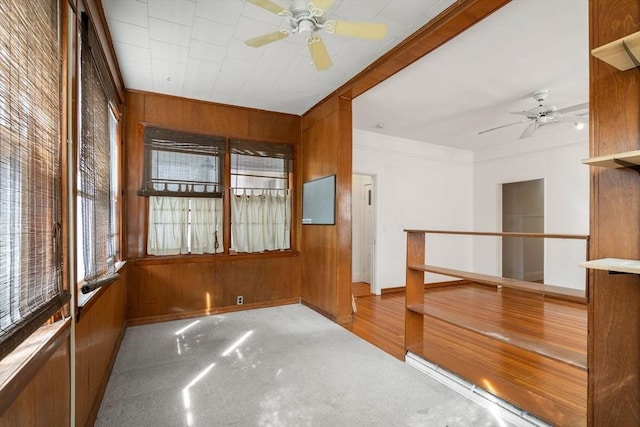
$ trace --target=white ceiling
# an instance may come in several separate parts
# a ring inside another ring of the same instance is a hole
[[[286,20],[244,0],[101,0],[126,88],[301,115],[325,97],[448,7],[455,0],[336,0],[327,12],[331,18],[355,21],[385,22],[389,29],[383,41],[370,41],[320,33],[335,64],[327,71],[317,71],[312,64],[305,38],[293,36],[260,48],[247,47],[243,41],[286,27]],[[288,9],[292,0],[273,0],[281,6]]]
[[[127,88],[286,113],[302,114],[453,3],[456,0],[336,0],[327,13],[332,18],[356,21],[385,22],[388,27],[387,37],[378,42],[326,34],[322,36],[335,65],[327,71],[315,71],[305,41],[294,36],[259,48],[247,47],[243,41],[283,28],[284,19],[244,0],[102,0],[119,65]],[[451,41],[354,100],[353,121],[354,128],[421,141],[476,151],[517,141],[526,124],[512,126],[480,135],[479,131],[523,119],[509,112],[527,110],[537,105],[530,93],[545,88],[552,90],[544,105],[563,107],[588,102],[588,0],[515,0]],[[577,133],[570,122],[542,127],[530,138],[519,143],[534,144],[550,136],[568,141],[587,138],[585,130]],[[286,9],[292,0],[272,0]]]
[[[479,135],[479,131],[519,121],[524,117],[509,112],[525,111],[538,105],[530,94],[541,89],[551,89],[544,105],[555,105],[560,108],[588,102],[588,0],[515,0],[484,20],[397,74],[355,99],[353,105],[354,127],[369,131],[474,151],[516,142],[521,145],[530,144],[541,145],[551,139],[566,143],[585,141],[588,137],[587,128],[577,132],[572,122],[542,126],[529,139],[518,139],[528,124],[520,124]]]

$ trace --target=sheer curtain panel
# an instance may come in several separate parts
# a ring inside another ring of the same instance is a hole
[[[232,249],[238,252],[259,252],[267,250],[282,250],[290,248],[291,207],[290,193],[287,189],[279,190],[256,190],[246,189],[239,195],[232,195],[231,199],[232,219],[232,240],[231,245]],[[253,194],[259,191],[260,194]]]

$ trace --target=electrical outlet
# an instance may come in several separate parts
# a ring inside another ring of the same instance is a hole
[[[244,301],[243,296],[237,296],[237,305],[243,305]]]

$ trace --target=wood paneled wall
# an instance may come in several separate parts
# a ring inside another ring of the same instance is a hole
[[[149,93],[126,92],[125,163],[126,257],[131,260],[128,290],[128,319],[137,322],[175,318],[214,312],[223,307],[236,307],[236,297],[242,295],[246,305],[289,302],[300,297],[300,258],[298,254],[301,197],[294,187],[293,200],[292,242],[294,251],[288,254],[146,257],[145,247],[148,205],[146,198],[136,195],[142,181],[143,152],[142,123],[229,137],[236,137],[260,141],[293,143],[297,177],[300,169],[299,152],[301,121],[300,116],[230,106]]]
[[[126,294],[128,265],[120,273],[120,279],[99,290],[94,300],[81,309],[75,331],[76,341],[76,426],[93,425],[99,409],[102,399],[126,326]]]
[[[228,258],[217,261],[210,256],[206,261],[185,261],[169,263],[154,261],[139,261],[132,266],[130,280],[128,312],[127,316],[131,323],[140,323],[215,313],[224,307],[236,307],[236,296],[243,296],[245,306],[252,307],[273,303],[273,304],[297,302],[300,294],[300,279],[299,257],[291,255],[264,258],[258,256],[228,260]]]
[[[336,174],[336,225],[303,225],[301,235],[302,267],[302,300],[329,317],[340,323],[351,321],[350,291],[351,287],[351,189],[352,167],[352,133],[351,100],[335,96],[326,100],[304,116],[302,138],[302,180],[307,181],[330,175]]]
[[[589,426],[640,426],[640,275],[611,275],[601,271],[590,271],[589,276]],[[591,234],[590,259],[610,257],[640,259],[640,174],[630,169],[606,169],[592,167],[591,172]],[[590,63],[590,97],[591,155],[595,156],[640,149],[640,68],[620,71],[591,56]],[[590,0],[590,48],[594,48],[640,30],[640,3],[636,0]]]
[[[15,427],[35,427],[66,426],[70,425],[70,355],[69,324],[60,342],[56,342],[57,348],[28,384],[0,417],[0,426]]]

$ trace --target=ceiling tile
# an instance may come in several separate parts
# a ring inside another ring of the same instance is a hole
[[[150,43],[151,47],[151,54],[152,58],[155,58],[186,64],[188,56],[189,50],[187,47],[177,45],[158,41],[152,39]]]
[[[126,88],[144,91],[153,91],[153,88],[151,76],[151,62],[145,63],[128,60],[119,60],[119,64]]]
[[[190,43],[192,27],[178,24],[164,20],[153,18],[149,18],[150,38],[155,40],[182,46],[188,47]]]
[[[184,81],[186,66],[185,64],[181,64],[156,58],[152,58],[152,67],[153,87],[154,91],[162,93],[180,96],[182,92]]]
[[[192,40],[189,50],[189,57],[192,58],[222,63],[226,57],[227,48],[217,45],[198,40]]]
[[[126,43],[114,42],[114,46],[118,60],[118,62],[127,61],[132,61],[139,62],[147,64],[151,64],[151,59],[150,48],[145,48],[138,46],[131,45]]]
[[[221,67],[221,63],[217,62],[207,61],[199,59],[193,58],[189,58],[187,62],[187,74],[213,75],[217,74]]]
[[[232,58],[248,61],[257,62],[263,55],[266,49],[254,48],[246,45],[245,42],[234,38],[232,39],[227,53],[227,57]]]
[[[227,0],[223,1],[198,1],[195,13],[197,16],[223,24],[235,26],[245,5],[245,0]]]
[[[187,26],[192,26],[195,13],[196,4],[192,1],[178,0],[157,0],[148,2],[149,16],[171,22]]]
[[[189,98],[204,100],[208,100],[215,84],[217,76],[217,72],[213,73],[203,74],[198,73],[187,70],[184,81],[182,96]]]
[[[375,21],[379,13],[389,4],[397,4],[397,7],[402,7],[406,3],[417,2],[414,0],[403,1],[375,0],[351,0],[344,2],[337,8],[332,16],[335,19],[344,19],[356,21]]]
[[[143,27],[148,27],[148,17],[147,4],[141,2],[128,0],[109,0],[108,2],[104,2],[103,6],[107,20],[115,20]]]
[[[255,63],[251,63],[233,58],[226,58],[221,67],[221,72],[226,73],[234,74],[240,76],[249,76],[253,71],[255,67]]]
[[[122,42],[146,48],[150,48],[149,41],[149,31],[148,27],[143,27],[116,20],[109,20],[109,28],[111,37],[114,42]]]
[[[227,47],[230,43],[234,32],[234,27],[230,25],[222,24],[206,19],[197,16],[194,21],[192,38],[210,43],[216,44]]]

